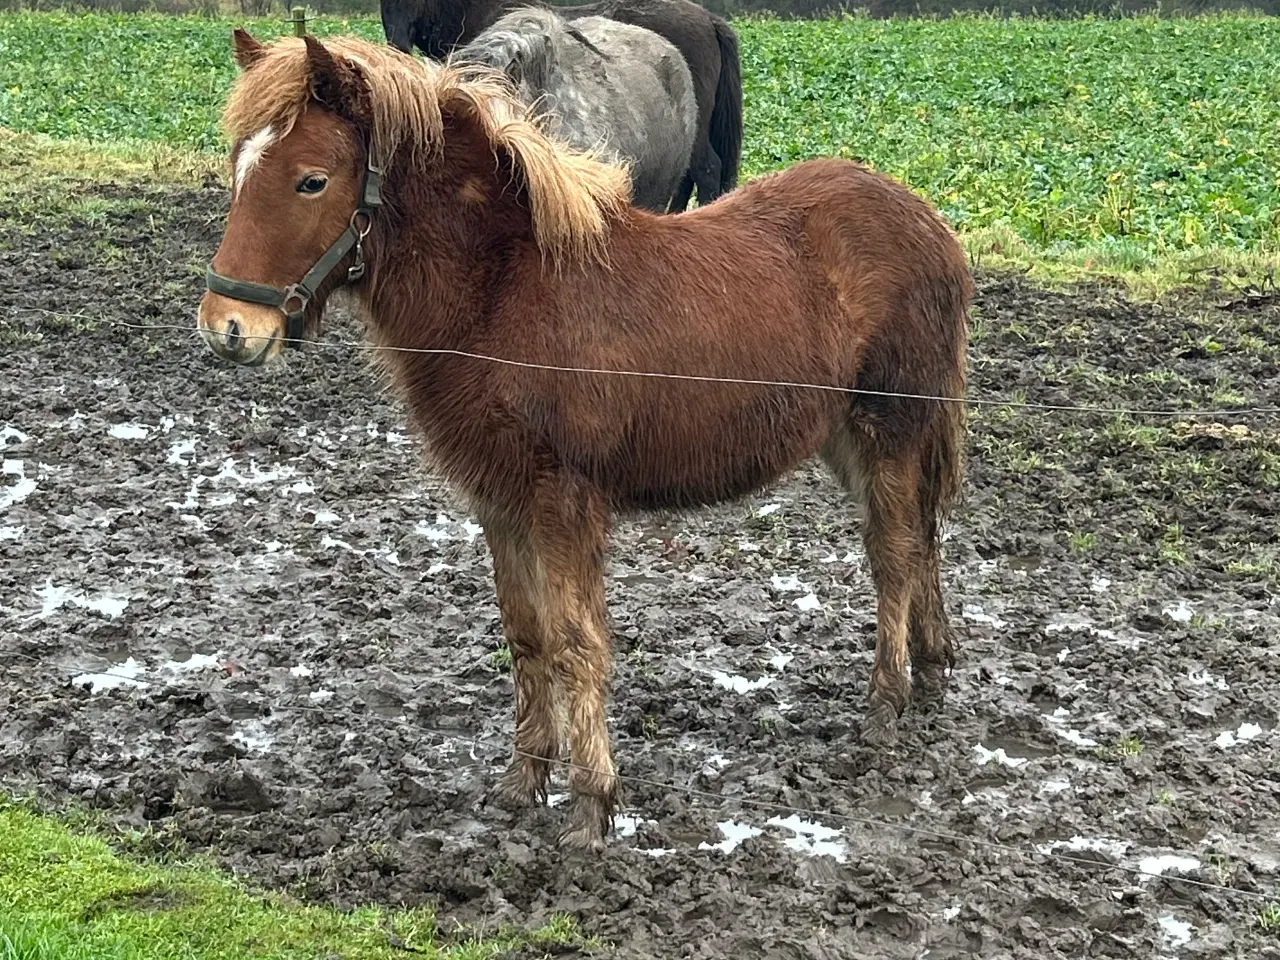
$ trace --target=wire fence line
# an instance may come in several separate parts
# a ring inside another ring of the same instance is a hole
[[[694,786],[618,772],[616,776],[620,783],[679,793],[693,799],[713,802],[718,805],[730,803],[753,810],[793,815],[813,822],[838,823],[899,832],[909,835],[961,845],[970,844],[998,853],[1013,855],[1030,864],[1038,857],[1053,861],[1092,868],[1102,873],[1116,871],[1140,881],[1162,880],[1262,904],[1273,904],[1280,896],[1280,890],[1270,892],[1249,890],[1187,876],[1150,872],[1140,867],[1083,856],[1075,856],[1052,849],[1035,849],[972,835],[958,834],[913,824],[796,806],[742,796],[726,796]],[[333,719],[333,706],[282,705],[269,704],[273,713],[319,714]],[[589,768],[558,757],[544,757],[514,748],[513,754],[524,759],[544,762],[571,770],[576,769],[592,772]],[[359,718],[377,720],[412,729],[417,729],[409,718],[362,713]],[[138,674],[126,675],[107,670],[87,672],[86,676],[116,678],[136,687],[141,679]],[[470,758],[494,771],[503,765],[478,757],[474,749],[478,741],[473,737]],[[17,651],[7,651],[7,655],[43,665],[43,659]],[[346,710],[345,717],[354,716],[354,711]],[[1138,843],[1121,839],[1126,846]]]
[[[319,340],[307,342],[312,348],[364,352],[420,354],[472,359],[497,365],[568,374],[638,378],[730,385],[762,386],[870,396],[1050,412],[1086,413],[1107,416],[1174,418],[1221,418],[1280,415],[1280,405],[1194,409],[1129,407],[1083,404],[1061,404],[1026,401],[1012,398],[960,397],[875,390],[827,384],[746,378],[707,376],[636,370],[544,364],[449,348],[415,348],[376,344],[364,341]],[[79,313],[65,313],[42,308],[21,306],[9,309],[19,312],[72,319],[137,331],[175,331],[194,337],[201,335],[194,325],[137,323],[103,318]]]

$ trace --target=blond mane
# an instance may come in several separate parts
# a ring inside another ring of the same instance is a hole
[[[425,163],[439,156],[444,136],[442,108],[464,113],[480,126],[495,151],[506,151],[523,177],[530,199],[533,228],[539,247],[557,262],[602,256],[609,228],[631,201],[631,179],[625,166],[603,162],[596,154],[581,152],[548,136],[500,71],[471,66],[463,68],[416,59],[390,47],[347,36],[323,40],[331,56],[357,70],[368,90],[374,143],[380,162],[389,168],[400,151],[407,151],[410,164]],[[307,49],[301,38],[285,37],[265,49],[262,57],[238,77],[223,113],[223,129],[236,142],[274,123],[282,135],[290,130],[311,99]]]

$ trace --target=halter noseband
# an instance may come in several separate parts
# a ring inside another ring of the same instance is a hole
[[[210,263],[206,275],[206,286],[209,291],[239,301],[277,307],[286,315],[285,346],[299,347],[305,333],[305,313],[319,286],[354,246],[356,258],[348,270],[346,282],[351,283],[363,278],[366,268],[361,244],[371,229],[374,212],[382,205],[381,190],[383,170],[374,163],[370,148],[361,189],[361,197],[346,229],[299,282],[283,288],[230,278],[216,272]],[[290,303],[297,303],[296,307],[290,309]]]

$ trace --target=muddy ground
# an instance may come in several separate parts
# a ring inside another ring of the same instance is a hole
[[[1274,415],[1200,421],[983,409],[974,415],[966,503],[949,531],[945,588],[963,642],[946,710],[931,719],[909,714],[897,752],[880,755],[858,743],[875,620],[853,512],[813,464],[757,498],[696,515],[621,522],[608,575],[617,651],[614,745],[627,784],[625,812],[604,856],[582,859],[554,849],[561,802],[516,816],[486,802],[509,751],[513,704],[483,537],[421,465],[401,411],[351,349],[310,350],[277,370],[233,369],[186,332],[121,330],[108,321],[191,324],[204,266],[219,237],[226,192],[86,188],[76,213],[0,225],[0,788],[101,808],[116,823],[147,828],[157,850],[180,840],[255,880],[323,902],[438,903],[442,926],[533,925],[553,911],[568,911],[625,957],[1280,957],[1280,938],[1258,920],[1266,899],[1280,900],[1280,783],[1278,752],[1280,425]],[[1017,277],[980,276],[972,361],[973,395],[1169,407],[1275,402],[1280,395],[1280,300],[1221,291],[1155,306],[1135,306],[1110,290],[1050,294]],[[360,337],[355,323],[333,315],[325,333],[331,343]]]

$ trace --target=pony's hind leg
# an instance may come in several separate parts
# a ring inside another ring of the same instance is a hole
[[[863,740],[873,745],[888,745],[896,740],[897,720],[910,700],[911,684],[908,669],[910,620],[922,556],[918,501],[919,461],[908,455],[889,455],[880,450],[875,439],[850,422],[839,425],[820,452],[840,482],[862,507],[864,544],[878,596],[876,647]]]
[[[914,702],[923,707],[937,706],[945,694],[949,670],[955,666],[954,633],[947,616],[942,596],[940,570],[940,553],[935,533],[932,537],[929,531],[935,528],[928,517],[922,517],[922,524],[925,528],[924,556],[918,570],[912,601],[909,628]]]
[[[963,473],[963,410],[955,405],[944,405],[925,432],[919,451],[919,483],[918,492],[921,562],[918,567],[909,627],[913,680],[913,696],[921,706],[928,708],[937,705],[944,696],[950,670],[955,666],[955,637],[944,604],[941,583],[941,524],[958,493]],[[952,395],[962,394],[963,386],[955,387]]]
[[[608,513],[597,493],[577,483],[563,479],[543,485],[536,508],[536,548],[546,576],[539,602],[541,620],[558,635],[556,667],[566,695],[571,743],[570,790],[573,805],[559,843],[568,848],[599,849],[620,798],[606,722],[606,703],[612,666],[603,574]]]
[[[705,154],[705,160],[696,173],[698,200],[699,206],[704,206],[713,202],[721,196],[723,192],[721,181],[722,164],[718,155],[708,144]]]
[[[668,207],[668,213],[679,213],[685,211],[693,194],[695,183],[691,170],[686,170],[674,194]]]
[[[529,533],[504,522],[485,522],[485,535],[492,554],[496,589],[504,635],[512,656],[516,724],[513,759],[499,788],[500,795],[515,806],[546,799],[551,763],[559,759],[560,741],[555,660],[557,636],[548,633],[539,622],[540,572]]]
[[[863,741],[877,746],[895,743],[897,722],[910,700],[911,686],[908,670],[908,627],[922,559],[917,498],[919,469],[916,461],[909,457],[885,457],[872,464],[868,474],[864,543],[878,596],[876,648],[867,713],[863,731]]]

